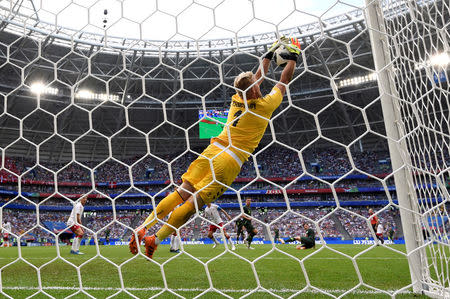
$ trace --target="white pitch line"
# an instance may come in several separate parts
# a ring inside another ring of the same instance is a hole
[[[407,260],[407,257],[360,257],[356,260]],[[349,260],[349,258],[343,257],[311,257],[306,260]],[[288,257],[264,257],[263,260],[292,260],[292,258]],[[28,260],[50,260],[55,257],[50,258],[38,257],[28,258],[22,256],[23,259]],[[71,257],[64,257],[65,259],[72,260],[83,260],[77,257],[69,256]],[[195,258],[208,260],[216,257],[213,256],[209,257],[200,257],[196,256]],[[19,257],[12,258],[0,257],[0,260],[15,260]],[[193,258],[187,257],[178,257],[175,259],[186,260],[190,260]],[[232,257],[222,257],[218,260],[224,259],[229,260],[233,260],[237,258]],[[121,258],[107,258],[110,260],[124,260]],[[153,260],[164,260],[167,258],[158,257]],[[248,259],[252,259],[252,257],[244,257]],[[297,257],[298,259],[302,259],[302,257]],[[256,258],[258,257],[253,257]]]
[[[105,287],[83,287],[82,289],[88,291],[117,291],[122,290],[121,288]],[[124,288],[123,290],[132,291],[158,291],[167,290],[164,288],[157,287],[141,288],[137,288],[132,287],[128,288]],[[41,288],[44,290],[67,290],[72,291],[80,290],[80,287],[69,287],[51,286]],[[170,288],[170,290],[177,292],[198,292],[203,291],[206,289],[198,288]],[[252,291],[255,289],[216,289],[225,293],[247,293]],[[39,290],[39,287],[21,287],[3,287],[4,290]],[[381,293],[374,290],[355,290],[350,293],[355,294],[378,294]],[[266,289],[272,292],[287,293],[295,293],[299,291],[294,289]],[[323,291],[330,293],[343,293],[349,290],[344,289],[320,289]],[[316,290],[312,289],[307,290],[301,293],[321,293]],[[412,294],[412,291],[401,291],[396,294]],[[392,294],[397,290],[383,290]],[[266,293],[265,290],[258,289],[256,292]]]

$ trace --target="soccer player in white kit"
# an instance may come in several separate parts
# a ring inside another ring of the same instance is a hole
[[[11,231],[11,226],[10,222],[6,222],[3,226],[3,242],[2,247],[10,247],[11,245],[9,241],[9,235]]]
[[[73,254],[84,254],[79,251],[79,249],[84,232],[82,228],[81,227],[81,216],[84,210],[84,205],[86,204],[87,200],[87,196],[85,196],[80,199],[78,203],[76,203],[72,210],[71,214],[67,222],[67,225],[71,231],[75,234],[75,236],[70,253]]]
[[[205,217],[209,220],[210,220],[217,225],[211,224],[209,227],[208,234],[208,238],[212,239],[214,242],[213,248],[215,248],[219,243],[215,238],[213,234],[219,227],[223,227],[223,221],[219,213],[219,211],[223,213],[227,219],[231,221],[232,219],[229,214],[217,205],[215,204],[208,203],[206,208],[205,209]],[[232,248],[230,249],[234,250],[236,249],[234,245],[229,236],[224,229],[224,234],[226,238],[230,244]]]
[[[383,225],[379,222],[378,222],[376,234],[376,236],[381,243],[382,244],[384,244],[384,237],[383,239],[384,230]],[[377,245],[379,245],[378,243]]]

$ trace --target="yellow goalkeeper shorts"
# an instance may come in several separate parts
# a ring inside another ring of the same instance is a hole
[[[198,158],[191,163],[186,173],[182,175],[183,182],[187,181],[193,186],[200,196],[205,204],[214,201],[222,195],[232,183],[239,173],[242,165],[241,161],[234,153],[217,142],[214,142],[208,146]],[[209,158],[212,161],[213,171],[212,171]],[[213,172],[215,176],[215,181],[213,177]]]

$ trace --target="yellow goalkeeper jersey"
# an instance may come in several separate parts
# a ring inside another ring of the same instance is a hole
[[[234,152],[243,162],[249,158],[249,153],[253,153],[262,138],[274,110],[281,104],[283,96],[278,88],[274,87],[271,92],[262,98],[247,100],[248,110],[245,107],[244,101],[237,93],[232,97],[227,122],[228,127],[225,125],[222,131],[217,137],[211,139],[211,143],[218,142],[225,146],[229,145],[231,139],[231,145],[230,150]],[[248,152],[247,154],[240,149]]]

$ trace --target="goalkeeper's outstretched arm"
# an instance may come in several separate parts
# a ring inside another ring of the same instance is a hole
[[[280,46],[280,43],[277,39],[271,46],[266,54],[263,55],[262,59],[262,63],[261,63],[259,68],[255,75],[255,80],[257,85],[259,86],[264,81],[264,77],[263,77],[267,72],[271,61],[277,48]]]
[[[258,70],[255,75],[256,84],[259,85],[264,81],[264,77],[263,76],[267,73],[270,63],[271,59],[270,59],[265,56],[264,56],[261,64]]]
[[[292,60],[289,60],[282,73],[280,78],[279,83],[276,84],[276,87],[280,90],[282,95],[284,95],[286,91],[286,87],[287,85],[292,79],[294,72],[296,64],[296,61]]]

